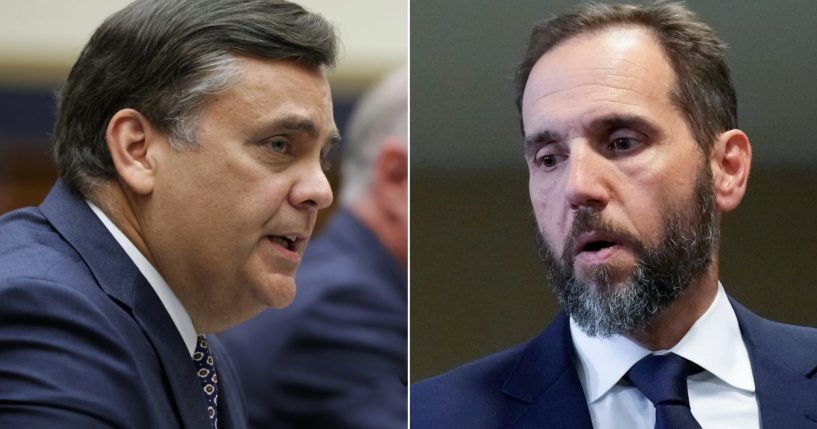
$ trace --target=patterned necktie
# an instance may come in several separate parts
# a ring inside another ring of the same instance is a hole
[[[701,429],[700,425],[691,413],[688,394],[687,381],[688,376],[702,371],[701,367],[673,353],[662,355],[650,355],[637,362],[630,370],[627,375],[632,384],[654,404],[656,412],[656,418],[655,429]]]
[[[196,348],[193,355],[194,362],[197,372],[198,377],[204,391],[207,401],[209,418],[213,429],[217,429],[218,390],[218,377],[216,371],[215,363],[210,351],[207,341],[204,335],[199,335]]]

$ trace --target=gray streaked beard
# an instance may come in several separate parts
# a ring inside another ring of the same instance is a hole
[[[644,332],[654,318],[679,298],[705,271],[711,262],[711,256],[718,246],[719,228],[714,207],[714,193],[712,175],[707,162],[703,162],[699,170],[693,195],[688,203],[668,206],[663,215],[665,223],[664,231],[657,245],[649,247],[637,238],[603,218],[600,212],[578,211],[575,217],[561,258],[557,258],[541,234],[537,234],[540,256],[546,266],[548,279],[562,307],[588,336],[607,338],[613,335],[631,335]],[[571,251],[577,238],[587,231],[606,231],[625,237],[628,245],[636,254],[638,262],[629,277],[622,284],[612,284],[619,268],[603,264],[589,272],[590,281],[578,280],[574,274],[574,256]]]

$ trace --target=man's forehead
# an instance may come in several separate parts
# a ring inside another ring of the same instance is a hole
[[[532,69],[526,84],[522,105],[523,119],[529,117],[531,111],[541,112],[556,104],[571,104],[574,99],[586,102],[596,98],[600,101],[639,102],[669,102],[669,95],[675,84],[675,74],[660,45],[649,31],[640,27],[625,27],[617,27],[573,37],[558,44],[539,59]]]
[[[243,85],[252,87],[256,89],[267,89],[271,87],[279,91],[290,89],[296,90],[300,89],[320,89],[322,94],[331,98],[327,76],[324,67],[302,63],[292,60],[275,60],[265,59],[248,56],[236,56],[237,61]],[[311,84],[309,88],[304,88],[303,84],[307,82]]]

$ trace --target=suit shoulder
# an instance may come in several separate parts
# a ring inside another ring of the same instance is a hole
[[[138,412],[147,409],[137,380],[127,370],[136,366],[125,342],[105,310],[91,298],[63,284],[37,278],[15,277],[0,280],[0,317],[4,321],[0,326],[0,401],[9,404],[37,404],[29,407],[8,408],[14,412],[0,416],[0,427],[21,427],[22,422],[29,424],[59,421],[61,427],[86,427],[109,421],[112,416],[133,411],[127,417],[138,418]],[[128,410],[123,409],[120,399],[128,401]]]
[[[767,320],[770,332],[776,333],[779,335],[785,335],[793,339],[797,343],[802,345],[811,344],[817,351],[817,328],[807,326],[790,324],[781,322]]]
[[[744,335],[748,334],[751,340],[758,343],[758,345],[767,348],[784,348],[796,344],[800,346],[812,346],[817,353],[817,328],[792,324],[769,320],[754,313],[749,310],[736,301],[732,300],[732,304]]]
[[[480,358],[474,361],[459,366],[444,373],[419,382],[412,386],[412,391],[419,393],[435,386],[458,389],[465,389],[477,387],[495,386],[497,382],[501,383],[517,362],[527,343],[523,343],[512,347]]]
[[[36,208],[27,208],[13,211],[0,217],[0,280],[18,277],[40,278],[45,280],[54,279],[70,279],[77,269],[85,273],[79,277],[86,277],[90,276],[79,255],[48,222]]]
[[[410,390],[412,427],[459,427],[455,422],[478,421],[483,422],[490,421],[490,415],[498,415],[501,410],[500,404],[511,399],[502,393],[503,385],[521,357],[528,343],[523,343],[463,365],[437,376],[424,380],[412,385]]]
[[[804,335],[806,336],[817,337],[817,328],[810,326],[793,324],[784,322],[774,321],[768,321],[774,325],[778,328],[789,332],[795,335]]]

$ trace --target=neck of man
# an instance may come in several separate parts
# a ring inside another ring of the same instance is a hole
[[[100,208],[111,221],[126,237],[147,260],[164,278],[171,290],[187,311],[197,331],[202,333],[201,321],[195,316],[202,312],[196,302],[190,298],[196,296],[173,286],[179,282],[167,276],[151,248],[147,238],[145,220],[143,214],[143,205],[138,201],[139,196],[132,193],[125,184],[118,180],[103,183],[96,187],[92,201],[96,206]]]
[[[142,200],[119,181],[109,181],[98,186],[91,201],[103,211],[106,215],[158,272],[162,275],[168,286],[187,312],[197,333],[220,332],[260,313],[265,307],[261,304],[247,299],[239,300],[231,296],[214,295],[214,291],[227,291],[228,289],[212,285],[195,288],[184,286],[197,284],[179,275],[185,270],[171,270],[160,263],[147,238],[150,234],[145,219],[146,201]],[[243,309],[243,312],[225,311],[226,307]]]
[[[144,223],[134,196],[127,190],[125,185],[118,181],[110,181],[99,185],[96,189],[92,202],[103,211],[106,215],[122,232],[152,265],[158,269],[156,260],[144,238],[143,227]]]
[[[713,256],[711,263],[705,272],[669,307],[664,310],[652,321],[643,333],[627,336],[631,339],[646,348],[653,351],[660,350],[667,350],[675,346],[686,334],[692,326],[707,310],[713,302],[718,290],[718,268],[717,257]]]

